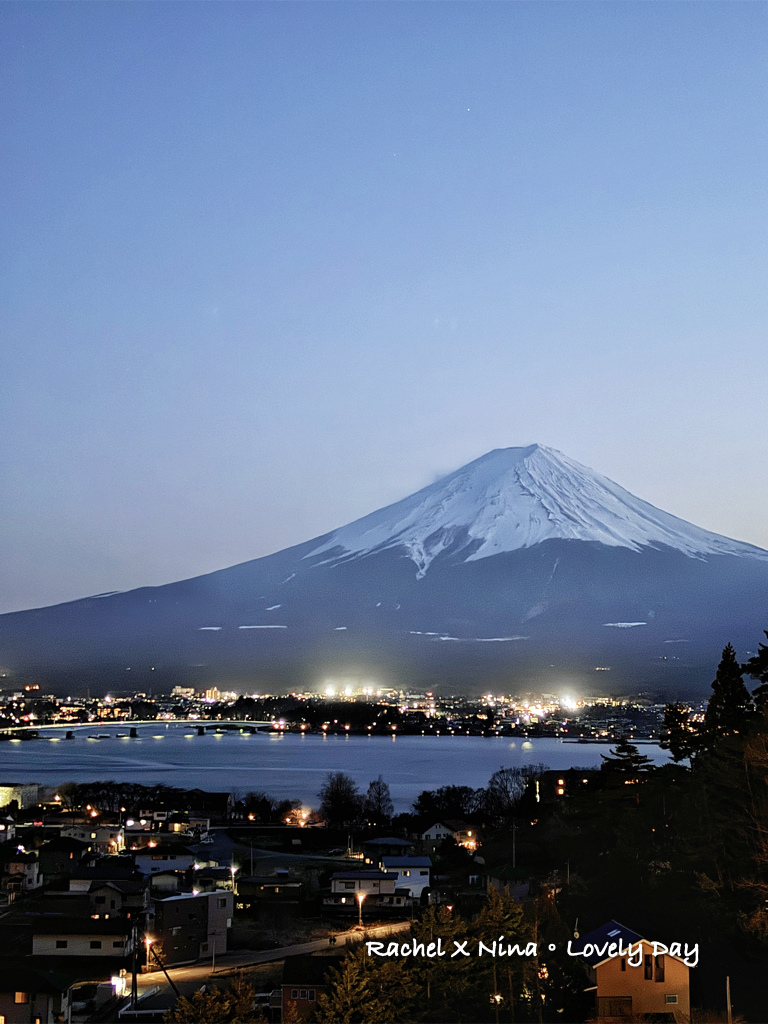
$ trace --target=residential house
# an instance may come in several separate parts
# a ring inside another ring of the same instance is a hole
[[[328,989],[327,975],[329,970],[339,965],[342,956],[326,956],[298,955],[285,958],[281,982],[281,994],[282,1020],[299,1022],[307,1019],[316,1007],[318,999]]]
[[[31,891],[39,888],[43,883],[43,875],[40,869],[40,862],[36,853],[32,852],[27,853],[16,850],[8,858],[2,866],[0,877],[0,885],[8,893],[18,893]]]
[[[69,877],[69,891],[77,891],[88,892],[94,882],[119,881],[142,881],[142,876],[134,864],[132,858],[125,856],[113,856],[103,858],[90,865],[80,864],[72,871]]]
[[[411,854],[414,844],[409,840],[396,837],[379,837],[364,841],[362,845],[364,854],[364,864],[379,865],[383,856],[405,856]]]
[[[579,939],[580,948],[584,949],[588,943],[599,951],[582,958],[588,969],[596,999],[597,1021],[603,1024],[622,1021],[627,1018],[686,1023],[690,1021],[689,968],[680,957],[666,953],[654,954],[654,944],[616,921],[611,921]],[[631,956],[625,952],[630,945],[636,951],[640,945],[642,950]]]
[[[296,903],[300,902],[302,890],[302,882],[296,878],[292,878],[286,874],[267,876],[251,876],[239,878],[237,882],[237,895],[235,899],[235,908],[239,911],[248,912],[265,905]]]
[[[124,960],[132,951],[131,925],[120,918],[100,919],[85,918],[62,915],[44,915],[32,918],[32,955],[37,956],[107,958]]]
[[[87,894],[91,916],[98,914],[106,918],[117,916],[129,919],[140,916],[148,911],[150,905],[149,888],[145,879],[137,881],[128,880],[92,881]]]
[[[134,859],[137,869],[144,875],[152,875],[165,870],[186,871],[194,865],[196,858],[194,852],[179,844],[170,844],[165,843],[154,846],[149,846],[135,852]]]
[[[49,841],[39,848],[38,853],[40,861],[40,868],[47,881],[67,877],[79,867],[94,860],[90,842],[64,836],[60,836]]]
[[[70,979],[53,971],[43,970],[20,963],[0,966],[0,1022],[11,1024],[52,1024],[70,1019],[72,983]]]
[[[432,863],[429,857],[421,856],[383,856],[381,860],[381,867],[385,872],[397,874],[396,888],[401,888],[408,891],[410,896],[414,898],[420,898],[424,889],[430,886],[430,875]]]
[[[193,893],[176,895],[156,900],[147,925],[147,933],[159,947],[159,955],[166,966],[189,963],[201,958],[211,958],[217,953],[224,953],[228,946],[229,931],[232,925],[233,905],[233,896],[231,892],[218,890],[210,893]]]
[[[60,835],[77,839],[88,844],[91,849],[103,855],[110,855],[119,854],[125,847],[123,826],[113,825],[97,825],[86,823],[62,827]]]
[[[10,816],[0,818],[0,843],[9,842],[14,841],[16,834],[16,824],[14,818]]]
[[[558,771],[548,770],[531,777],[527,785],[533,789],[536,801],[548,804],[560,802],[588,789],[599,788],[605,781],[606,775],[598,769],[586,769],[571,768]]]
[[[367,915],[404,909],[409,901],[408,891],[397,890],[397,874],[373,869],[356,871],[352,870],[332,874],[330,895],[323,898],[323,905],[325,909],[342,913],[358,914],[360,907],[361,913]]]
[[[478,842],[477,830],[469,824],[461,820],[455,819],[446,819],[435,823],[421,834],[422,842],[426,851],[430,853],[434,852],[441,842],[447,838],[452,837],[457,844],[469,850],[477,850]]]

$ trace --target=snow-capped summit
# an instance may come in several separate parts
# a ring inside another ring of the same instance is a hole
[[[635,550],[663,546],[696,558],[724,554],[768,560],[768,551],[712,533],[654,507],[603,476],[550,448],[536,444],[528,446],[493,450],[433,484],[400,501],[334,531],[310,556],[328,552],[331,563],[397,547],[404,548],[417,567],[417,577],[423,577],[434,559],[449,547],[458,553],[467,548],[466,562],[529,547],[549,539],[589,541]]]
[[[234,684],[314,689],[321,678],[359,678],[478,692],[503,683],[506,692],[529,691],[535,683],[548,693],[565,684],[603,688],[629,692],[661,686],[668,694],[706,692],[724,644],[729,641],[745,657],[768,626],[768,551],[705,531],[648,504],[604,477],[549,448],[533,445],[493,451],[403,500],[329,533],[267,556],[179,582],[0,616],[0,663],[71,694],[73,684],[124,687],[128,669],[133,686]]]

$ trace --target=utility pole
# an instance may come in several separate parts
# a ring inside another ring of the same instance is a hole
[[[138,925],[134,923],[132,929],[132,974],[131,997],[131,1008],[136,1010],[138,1002],[138,983],[137,979],[138,971]]]
[[[727,1012],[727,1024],[732,1024],[732,1007],[731,1002],[730,981],[730,977],[726,975],[726,990]]]

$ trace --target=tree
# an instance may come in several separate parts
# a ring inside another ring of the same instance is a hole
[[[254,987],[241,977],[235,980],[229,989],[221,991],[215,985],[209,989],[204,987],[194,993],[191,999],[180,996],[174,1009],[168,1010],[162,1019],[171,1024],[266,1024],[267,1019],[256,1005],[256,993]]]
[[[724,648],[715,679],[712,684],[712,692],[704,718],[704,736],[706,745],[710,747],[723,737],[744,732],[749,726],[754,709],[750,694],[743,680],[741,667],[736,659],[734,648],[729,644]]]
[[[394,1021],[404,1024],[419,1017],[414,1012],[417,1002],[417,990],[407,965],[403,960],[382,960],[368,956],[364,946],[349,953],[339,966],[330,970],[327,977],[328,991],[320,995],[312,1019],[333,1024],[388,1024]]]
[[[753,692],[753,698],[756,709],[765,716],[768,712],[768,645],[760,643],[757,655],[753,656],[742,668],[753,678],[758,680],[760,684]],[[768,638],[768,631],[764,631],[766,638]]]
[[[485,793],[484,809],[489,816],[501,823],[506,823],[512,819],[516,807],[525,791],[526,779],[521,768],[501,768],[492,775]]]
[[[363,812],[371,824],[387,824],[391,821],[394,811],[389,787],[380,774],[377,779],[370,782],[364,803]]]
[[[442,819],[465,819],[473,814],[484,794],[484,790],[475,790],[467,786],[445,786],[436,790],[428,791],[422,791],[412,806],[415,814],[429,824],[436,822]]]
[[[622,739],[608,755],[600,755],[603,761],[602,770],[623,772],[632,774],[653,768],[653,763],[649,757],[640,754],[638,747],[632,744],[626,739]]]
[[[689,708],[684,704],[679,702],[666,705],[664,709],[664,723],[666,731],[660,742],[661,747],[670,751],[674,760],[678,762],[690,758],[695,752],[698,746],[698,738],[696,729],[691,725]]]
[[[321,803],[320,812],[330,828],[347,828],[355,823],[359,819],[362,809],[362,798],[354,781],[350,776],[342,772],[328,773],[319,793]]]

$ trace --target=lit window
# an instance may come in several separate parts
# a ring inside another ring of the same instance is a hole
[[[29,1000],[29,993],[17,991],[15,992],[14,1001],[15,1004],[28,1004]]]
[[[666,1004],[678,1004],[678,994],[665,994],[665,1000]]]

